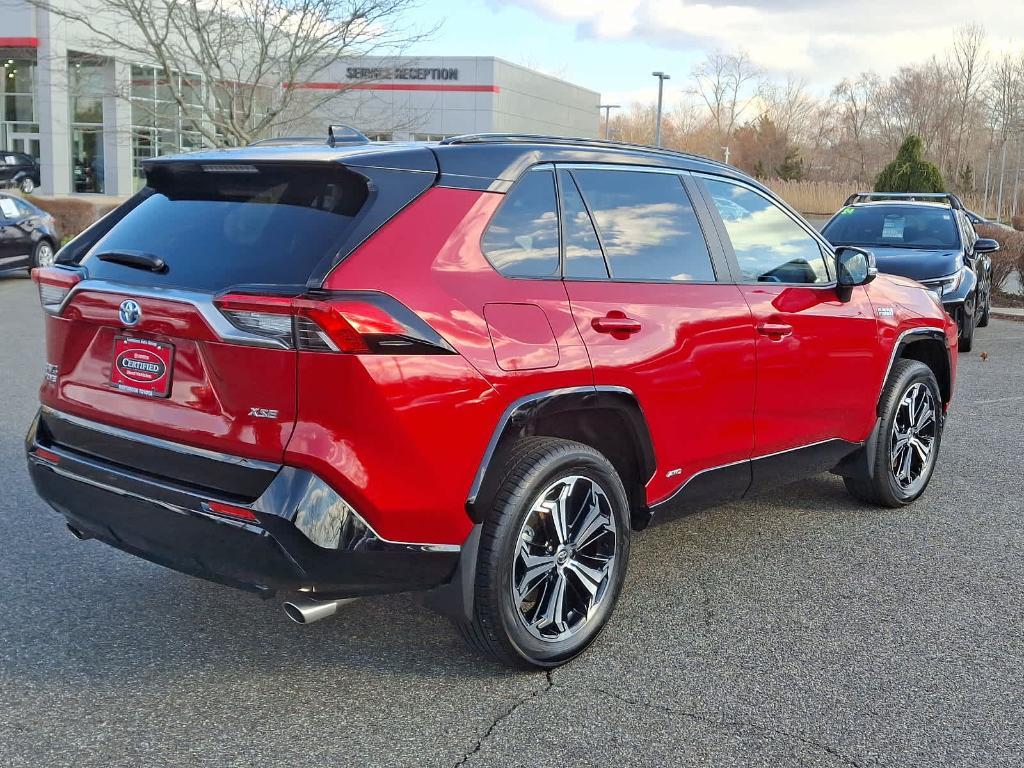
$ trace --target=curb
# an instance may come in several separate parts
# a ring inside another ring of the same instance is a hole
[[[1024,310],[1014,308],[1012,309],[993,307],[990,310],[990,315],[994,318],[1005,320],[1011,320],[1020,322],[1024,322]]]

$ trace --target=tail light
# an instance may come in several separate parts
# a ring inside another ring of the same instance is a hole
[[[71,270],[56,268],[34,268],[31,272],[32,280],[37,284],[42,308],[48,313],[57,314],[74,286],[82,280],[81,274]]]
[[[426,323],[409,309],[388,295],[372,292],[338,292],[321,296],[292,298],[231,293],[217,298],[214,303],[228,321],[241,331],[275,340],[290,348],[306,351],[358,354],[452,354],[455,350]]]

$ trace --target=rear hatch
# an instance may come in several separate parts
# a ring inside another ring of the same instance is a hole
[[[295,424],[297,359],[295,319],[289,314],[254,311],[238,298],[257,294],[261,301],[288,303],[319,284],[317,276],[353,247],[367,226],[386,219],[418,193],[411,186],[404,198],[373,193],[383,169],[349,168],[339,162],[219,161],[161,161],[148,167],[148,186],[105,231],[93,232],[68,267],[37,273],[41,298],[47,313],[48,374],[41,391],[45,422],[47,407],[62,414],[195,447],[266,462],[280,462]],[[434,177],[417,172],[421,184],[428,186]],[[123,454],[118,463],[132,463]]]

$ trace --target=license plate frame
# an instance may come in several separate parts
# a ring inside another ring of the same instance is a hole
[[[175,349],[173,344],[118,334],[114,339],[110,379],[110,386],[127,394],[152,398],[165,398],[170,397]]]

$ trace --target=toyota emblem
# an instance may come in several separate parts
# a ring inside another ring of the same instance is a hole
[[[141,309],[136,301],[129,299],[122,302],[119,309],[119,316],[121,323],[127,326],[134,326],[141,320]]]

